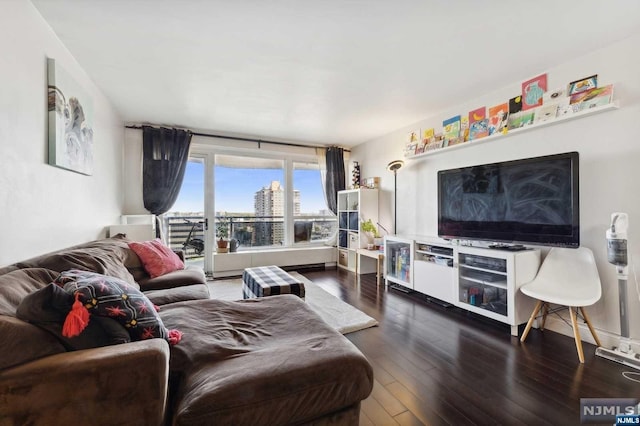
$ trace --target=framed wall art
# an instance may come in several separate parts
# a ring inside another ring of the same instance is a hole
[[[47,58],[48,76],[48,132],[49,164],[86,175],[93,175],[93,119],[92,100],[82,87],[72,78],[70,74],[57,64],[54,59]]]

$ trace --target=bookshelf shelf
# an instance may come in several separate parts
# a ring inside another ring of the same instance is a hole
[[[547,121],[536,123],[520,128],[511,130],[504,134],[496,134],[479,139],[458,144],[429,151],[414,155],[404,156],[408,160],[414,160],[455,150],[477,145],[518,134],[539,128],[553,125],[571,120],[577,119],[592,115],[617,109],[620,107],[616,101],[606,105],[588,109]]]

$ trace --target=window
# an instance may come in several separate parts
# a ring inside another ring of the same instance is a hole
[[[306,244],[323,241],[332,236],[337,226],[336,218],[326,207],[318,163],[312,160],[306,161],[288,161],[283,158],[265,158],[237,155],[217,154],[215,158],[214,180],[215,184],[215,214],[217,238],[235,238],[240,244],[241,249],[254,247],[285,246],[293,244]],[[291,176],[291,183],[287,182],[287,176]]]
[[[227,155],[216,155],[214,172],[215,188],[215,219],[216,239],[221,237],[237,239],[242,248],[285,245],[285,208],[284,161],[280,159]]]
[[[319,166],[317,162],[293,162],[293,197],[294,243],[306,243],[326,240],[334,233],[337,227],[336,216],[327,208],[322,185]]]
[[[170,210],[163,217],[163,227],[171,249],[183,249],[186,259],[202,259],[205,249],[204,223],[205,171],[205,158],[190,157],[187,164],[180,192],[176,201]]]

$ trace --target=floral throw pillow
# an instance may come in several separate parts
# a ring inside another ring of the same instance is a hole
[[[184,269],[184,262],[171,249],[162,243],[160,239],[156,239],[151,241],[137,242],[129,242],[128,245],[139,257],[145,269],[152,279],[177,270]]]
[[[167,340],[171,345],[180,342],[181,334],[178,330],[167,330],[157,313],[156,308],[142,292],[120,279],[92,272],[77,270],[69,270],[62,273],[54,282],[75,297],[75,301],[63,325],[63,336],[72,337],[81,333],[87,325],[91,315],[95,315],[114,319],[124,326],[133,341],[143,340],[153,338],[161,338]]]

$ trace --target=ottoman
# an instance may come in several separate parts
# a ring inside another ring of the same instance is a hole
[[[304,283],[293,277],[277,266],[266,266],[260,267],[246,268],[243,273],[243,299],[249,299],[284,294],[292,294],[304,299],[305,293]]]

